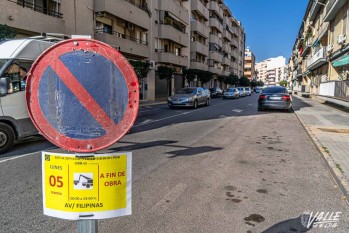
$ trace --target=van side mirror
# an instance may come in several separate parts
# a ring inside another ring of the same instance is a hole
[[[7,77],[4,77],[0,78],[0,96],[4,96],[8,94],[9,84],[9,78]]]

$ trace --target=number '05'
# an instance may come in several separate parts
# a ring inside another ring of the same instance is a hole
[[[55,187],[53,186],[59,187],[57,188],[63,187],[62,177],[60,176],[54,177],[56,176],[51,175],[49,178],[49,182],[50,186],[51,186]]]

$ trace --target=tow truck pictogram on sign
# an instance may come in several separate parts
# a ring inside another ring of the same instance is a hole
[[[74,189],[88,189],[93,188],[93,173],[74,173]]]

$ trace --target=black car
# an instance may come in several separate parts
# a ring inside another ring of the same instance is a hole
[[[211,98],[215,98],[222,97],[223,93],[223,90],[221,88],[217,87],[215,88],[209,88],[209,90],[211,94]]]
[[[292,96],[288,94],[288,90],[284,87],[278,86],[272,86],[274,87],[270,87],[264,88],[258,99],[258,111],[261,111],[265,109],[284,109],[290,111],[288,112],[292,112]]]

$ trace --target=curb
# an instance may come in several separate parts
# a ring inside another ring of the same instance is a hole
[[[164,101],[162,102],[147,103],[146,102],[144,103],[140,102],[139,105],[141,107],[145,106],[149,106],[160,105],[168,103]]]
[[[343,196],[345,197],[347,204],[349,204],[349,187],[348,183],[345,178],[336,166],[336,164],[327,152],[324,151],[322,146],[318,139],[314,136],[311,133],[308,129],[306,125],[300,118],[296,112],[294,112],[297,118],[307,133],[309,137],[315,146],[320,155],[321,158],[325,165],[329,171],[333,179],[334,179],[338,186]]]

